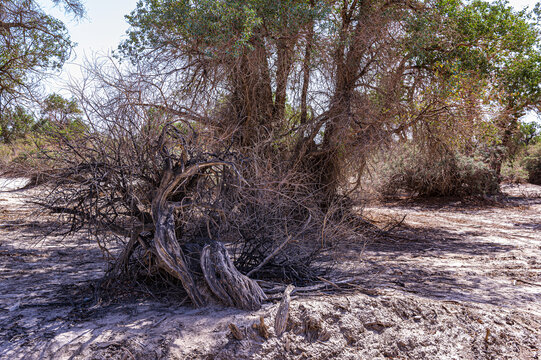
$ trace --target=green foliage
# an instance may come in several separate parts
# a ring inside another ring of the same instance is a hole
[[[82,119],[82,112],[76,100],[74,99],[67,99],[57,94],[53,93],[48,96],[42,104],[41,115],[42,115],[38,125],[41,132],[53,132],[57,133],[59,132],[67,136],[71,136],[82,133],[86,128]]]
[[[407,36],[404,43],[404,51],[410,56],[414,68],[419,69],[412,79],[412,83],[424,81],[426,84],[416,105],[420,108],[431,102],[445,104],[447,114],[461,108],[467,111],[456,111],[443,123],[441,115],[425,121],[426,137],[435,138],[440,142],[445,142],[449,148],[460,151],[456,144],[470,142],[469,146],[473,148],[487,146],[492,168],[499,170],[503,161],[513,157],[527,134],[519,131],[519,118],[529,110],[537,110],[541,99],[541,49],[538,45],[541,41],[541,34],[538,24],[536,11],[516,11],[505,1],[488,2],[481,0],[466,1],[456,0],[434,0],[427,2],[427,11],[407,18]],[[489,119],[485,116],[487,108],[496,114]]]
[[[28,135],[35,125],[35,121],[33,115],[25,110],[22,106],[18,106],[6,109],[0,113],[0,142],[7,144],[11,143],[19,138],[23,138]]]
[[[38,169],[46,165],[47,161],[52,161],[56,155],[54,148],[58,138],[73,139],[82,135],[88,130],[82,119],[82,112],[75,98],[67,99],[55,93],[48,95],[41,106],[41,117],[37,122],[33,115],[20,106],[9,108],[0,114],[0,142],[4,144],[0,145],[0,168],[5,171],[13,171],[17,169]],[[48,152],[48,160],[37,156],[44,151]]]
[[[80,119],[82,112],[77,103],[76,99],[67,99],[58,94],[54,93],[48,96],[44,101],[42,108],[42,115],[49,121],[59,123],[59,124],[66,123],[66,124]]]
[[[33,114],[27,111],[21,106],[16,106],[12,108],[6,108],[0,115],[0,142],[8,144],[18,139],[24,138],[32,134],[51,132],[62,132],[66,134],[74,134],[83,132],[86,128],[82,119],[82,112],[76,100],[74,99],[67,99],[57,94],[52,93],[43,102],[41,110],[41,118],[37,122]]]
[[[35,78],[47,71],[58,69],[62,66],[69,56],[71,47],[73,46],[66,29],[62,22],[44,13],[37,1],[33,0],[3,0],[0,5],[0,106],[4,98],[15,99],[31,91],[31,87]],[[84,10],[80,2],[76,0],[63,1],[59,0],[53,0],[55,4],[64,3],[66,10],[72,12],[77,16],[83,15]]]
[[[515,111],[520,112],[529,107],[533,107],[541,98],[541,89],[538,85],[541,81],[541,53],[538,45],[541,39],[539,30],[536,26],[534,13],[522,11],[517,12],[504,1],[487,2],[479,0],[464,3],[458,0],[435,0],[430,2],[431,10],[418,17],[413,16],[408,21],[408,38],[405,49],[411,54],[416,66],[427,69],[433,69],[445,80],[439,85],[451,89],[453,84],[460,87],[460,79],[473,76],[478,77],[483,88],[480,94],[486,102],[511,108]]]
[[[512,80],[522,80],[529,84],[535,79],[520,77],[519,71],[532,71],[539,72],[539,52],[536,46],[539,40],[539,32],[532,23],[532,15],[524,12],[516,12],[504,2],[498,1],[491,3],[479,0],[464,3],[458,0],[435,0],[430,3],[431,10],[419,16],[413,16],[409,18],[407,47],[417,66],[431,68],[436,67],[438,71],[443,72],[450,78],[464,72],[474,72],[487,80],[496,75],[500,81],[506,80],[508,93],[513,91]]]
[[[528,171],[524,168],[523,164],[522,159],[519,154],[515,159],[509,160],[503,164],[502,168],[501,173],[502,182],[513,183],[528,183]]]
[[[149,50],[158,49],[168,49],[179,55],[189,52],[212,59],[227,57],[236,57],[245,51],[254,48],[254,34],[264,32],[274,34],[282,32],[293,32],[316,17],[323,17],[328,6],[322,4],[312,7],[308,1],[294,0],[279,1],[261,0],[242,1],[238,0],[199,0],[195,1],[181,0],[140,0],[136,8],[126,19],[132,27],[128,32],[128,40],[122,43],[120,47],[121,53],[133,59],[138,59]]]
[[[533,121],[526,123],[520,123],[520,130],[518,136],[518,142],[527,146],[527,145],[539,143],[541,142],[541,124],[537,122]]]

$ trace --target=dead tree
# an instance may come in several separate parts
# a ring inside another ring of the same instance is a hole
[[[138,73],[126,76],[118,71],[108,75],[106,66],[95,66],[89,81],[97,83],[91,94],[83,88],[77,93],[84,112],[86,128],[74,135],[53,129],[44,135],[51,146],[44,148],[42,154],[49,192],[40,201],[46,208],[60,214],[62,220],[69,223],[72,231],[87,229],[96,237],[98,244],[114,263],[108,276],[136,277],[140,272],[166,274],[174,279],[187,294],[194,306],[204,306],[213,298],[227,305],[247,309],[258,309],[266,295],[252,278],[286,279],[291,282],[302,283],[321,275],[324,269],[314,265],[321,251],[332,245],[335,239],[348,238],[355,229],[342,217],[341,204],[322,208],[310,174],[298,170],[283,159],[289,155],[278,151],[268,151],[270,142],[263,140],[249,149],[236,147],[236,132],[225,133],[215,122],[188,107],[173,105],[175,98],[162,86],[170,80]],[[118,242],[122,245],[119,253],[112,250]]]

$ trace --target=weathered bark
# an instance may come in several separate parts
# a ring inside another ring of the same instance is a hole
[[[513,139],[519,128],[519,122],[518,120],[523,114],[514,110],[512,106],[510,106],[504,110],[497,121],[497,125],[499,129],[501,144],[502,148],[495,150],[490,162],[490,167],[496,174],[499,180],[501,180],[501,171],[504,161],[516,151]]]
[[[352,102],[355,97],[355,88],[358,80],[368,71],[371,61],[366,58],[370,43],[367,39],[372,38],[376,35],[368,32],[368,5],[363,2],[355,2],[350,6],[345,2],[341,13],[342,17],[342,26],[339,37],[340,41],[334,54],[334,61],[336,65],[335,74],[335,87],[328,113],[328,119],[325,125],[325,131],[322,145],[323,153],[316,155],[318,165],[316,169],[320,186],[325,195],[322,204],[324,208],[329,204],[337,193],[340,171],[345,152],[342,150],[348,145],[344,140],[344,134],[353,131],[350,127],[353,120]],[[357,126],[361,123],[361,119],[356,119]]]
[[[314,24],[312,20],[309,25],[303,62],[303,82],[301,96],[301,108],[300,123],[304,125],[307,121],[307,97],[310,78],[311,66],[311,57],[314,35]],[[311,1],[311,6],[313,6],[313,1]]]
[[[180,280],[185,290],[193,303],[197,307],[205,306],[207,302],[200,292],[195,279],[190,271],[182,249],[176,236],[174,211],[178,204],[167,201],[167,197],[178,185],[182,180],[186,181],[196,175],[198,171],[206,167],[218,165],[226,165],[222,162],[211,162],[194,165],[181,172],[169,170],[165,171],[160,185],[152,204],[152,213],[155,226],[154,244],[158,258],[163,268],[172,275]],[[262,301],[266,299],[266,295],[257,283],[239,272],[234,266],[224,245],[218,242],[213,242],[204,247],[200,255],[201,266],[206,284],[215,296],[226,305],[238,307],[243,309],[256,310],[260,308]]]
[[[243,340],[245,336],[244,334],[235,324],[231,323],[229,324],[229,328],[233,337],[237,340]]]
[[[276,336],[280,336],[286,329],[289,315],[290,297],[291,292],[295,289],[293,285],[288,285],[285,290],[281,301],[276,314],[274,327]]]
[[[161,262],[162,267],[173,276],[179,279],[192,302],[197,307],[201,307],[206,305],[206,301],[200,293],[193,278],[191,273],[188,268],[185,257],[177,239],[175,231],[174,206],[166,200],[167,196],[180,180],[180,176],[174,176],[173,171],[166,171],[159,190],[156,197],[153,202],[152,210],[155,227],[154,244],[158,258]]]
[[[130,236],[130,240],[116,260],[114,267],[114,272],[118,273],[127,272],[129,260],[135,249],[139,243],[139,236],[143,229],[143,227],[139,227],[132,230],[132,232]]]
[[[260,336],[264,338],[265,339],[269,339],[270,335],[267,325],[265,324],[264,317],[262,316],[260,316],[259,320],[259,324],[254,324],[254,326],[258,331]]]
[[[287,93],[287,85],[289,76],[293,62],[293,50],[297,39],[291,34],[286,34],[277,41],[277,59],[276,82],[276,96],[274,110],[274,120],[278,122],[283,121],[285,117],[285,112]]]
[[[239,59],[231,78],[233,91],[231,104],[233,104],[235,113],[235,126],[239,126],[240,145],[245,146],[252,146],[259,141],[262,129],[266,129],[273,116],[274,108],[273,95],[271,87],[271,80],[267,58],[268,58],[265,46],[262,40],[255,38],[252,42],[254,49],[250,52],[242,55]]]
[[[204,247],[201,256],[201,267],[207,284],[214,295],[224,303],[229,306],[233,306],[248,310],[255,310],[259,309],[266,296],[260,287],[255,281],[240,273],[234,266],[226,249],[222,243],[218,242],[213,242]]]

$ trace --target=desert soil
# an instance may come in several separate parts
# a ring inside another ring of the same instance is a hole
[[[167,301],[142,296],[104,302],[96,301],[94,294],[95,285],[103,276],[106,262],[95,243],[83,234],[69,237],[46,235],[50,229],[63,227],[52,218],[35,214],[36,207],[28,202],[32,190],[14,190],[24,184],[24,180],[0,180],[0,359],[372,359],[541,359],[541,187],[530,185],[509,185],[502,187],[505,195],[479,204],[456,201],[397,202],[371,205],[363,208],[363,215],[384,226],[395,220],[403,222],[387,233],[375,234],[366,241],[350,239],[335,257],[338,261],[328,279],[355,278],[345,291],[329,283],[328,287],[308,295],[293,294],[288,328],[282,336],[276,338],[272,327],[278,304],[269,301],[260,311],[249,312],[215,306],[199,309],[180,304],[178,299]],[[260,322],[261,316],[268,327],[269,335],[266,339],[253,325]],[[232,335],[229,324],[233,324],[241,331],[241,341]]]

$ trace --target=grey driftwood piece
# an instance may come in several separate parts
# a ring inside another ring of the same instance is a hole
[[[201,253],[201,267],[206,282],[213,294],[226,305],[248,310],[259,310],[263,301],[267,299],[265,294],[257,282],[240,273],[235,267],[225,247],[222,243],[215,241],[205,246]]]
[[[295,287],[292,285],[288,285],[285,290],[281,301],[276,314],[274,327],[276,336],[280,336],[286,330],[289,313],[290,301],[290,296]]]

